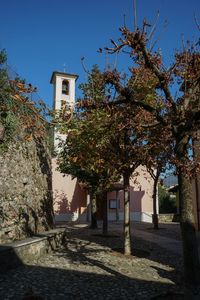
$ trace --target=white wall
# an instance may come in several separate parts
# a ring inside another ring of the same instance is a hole
[[[56,75],[55,83],[54,83],[56,87],[55,92],[55,109],[58,110],[61,108],[61,100],[65,100],[69,105],[73,105],[75,101],[75,78],[70,78],[70,76],[64,77],[65,76],[60,76]],[[69,82],[69,95],[62,94],[62,84],[63,80],[66,80],[66,78]]]

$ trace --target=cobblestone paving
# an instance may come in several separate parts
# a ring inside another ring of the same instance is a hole
[[[79,226],[68,225],[67,228],[67,236],[64,247],[51,254],[42,257],[38,260],[33,261],[29,264],[12,270],[0,277],[0,300],[13,299],[49,299],[53,300],[66,299],[96,299],[100,300],[111,299],[139,299],[152,299],[157,295],[175,291],[178,292],[182,290],[182,260],[180,256],[160,248],[156,243],[151,243],[138,238],[133,238],[133,255],[125,258],[121,251],[123,245],[123,241],[121,237],[121,229],[115,226],[107,238],[101,236],[101,230],[93,230]],[[36,297],[31,296],[32,292]],[[31,294],[25,298],[24,295],[26,295]]]

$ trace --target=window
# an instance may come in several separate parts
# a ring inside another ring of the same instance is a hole
[[[109,199],[109,209],[116,209],[117,207],[117,200],[115,199]]]
[[[62,94],[69,95],[69,81],[67,80],[63,80],[62,85]]]

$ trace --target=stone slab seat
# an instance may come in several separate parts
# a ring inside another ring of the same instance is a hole
[[[0,273],[7,271],[11,269],[30,262],[34,259],[38,258],[42,255],[44,255],[54,250],[62,245],[65,234],[65,228],[57,228],[59,229],[54,229],[37,235],[26,239],[5,244],[0,244]]]

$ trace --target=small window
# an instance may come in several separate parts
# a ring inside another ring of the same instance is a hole
[[[67,80],[63,80],[62,85],[62,94],[69,95],[69,81]]]
[[[115,199],[109,199],[109,209],[117,209],[117,200]]]

